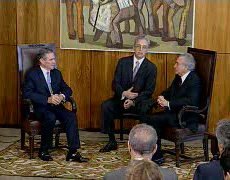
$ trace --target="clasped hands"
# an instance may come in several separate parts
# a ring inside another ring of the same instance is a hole
[[[157,100],[158,104],[162,107],[168,107],[168,101],[163,97],[165,96],[158,96]]]
[[[135,99],[138,95],[138,93],[131,92],[133,88],[132,86],[131,88],[126,91],[123,92],[123,96],[127,98],[124,103],[124,109],[128,109],[132,106],[134,106],[133,99]]]
[[[50,104],[58,105],[63,101],[65,97],[61,94],[55,94],[53,95],[52,93],[50,97],[48,97],[48,101],[46,101]]]

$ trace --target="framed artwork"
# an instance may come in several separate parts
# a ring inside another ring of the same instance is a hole
[[[105,51],[133,51],[133,47],[134,39],[140,34],[146,34],[151,42],[149,52],[160,53],[182,53],[187,51],[187,47],[193,47],[194,39],[194,24],[195,2],[194,0],[60,0],[60,19],[61,23],[60,30],[60,44],[62,49],[96,50]]]

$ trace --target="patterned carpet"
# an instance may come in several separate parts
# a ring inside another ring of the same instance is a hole
[[[51,156],[53,157],[54,161],[48,162],[44,162],[37,157],[37,151],[35,154],[35,159],[29,159],[28,152],[20,150],[20,141],[17,142],[5,149],[0,152],[0,175],[16,176],[27,176],[50,177],[66,178],[83,179],[101,179],[106,172],[126,166],[129,162],[130,158],[127,148],[127,143],[119,143],[119,150],[106,153],[99,153],[98,150],[106,144],[99,142],[85,141],[81,142],[81,152],[83,156],[90,158],[89,163],[83,163],[67,162],[65,161],[66,155],[67,150],[63,148],[51,152]],[[175,163],[174,156],[168,154],[164,154],[165,162],[162,167],[173,168],[178,175],[179,179],[192,179],[195,170],[198,164],[205,163],[203,162],[194,162],[189,164],[185,164],[178,168],[175,167]],[[187,152],[187,155],[194,156],[199,156],[203,154],[202,148],[194,147],[189,147],[185,146],[185,152]],[[163,145],[163,149],[171,148],[174,146]]]

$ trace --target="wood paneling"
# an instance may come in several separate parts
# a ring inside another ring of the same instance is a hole
[[[18,110],[18,88],[17,77],[18,79],[17,72],[17,64],[16,51],[16,47],[14,46],[4,45],[0,45],[0,65],[1,63],[0,70],[0,80],[1,84],[0,93],[0,124],[11,125],[18,124],[19,120],[17,116]]]
[[[17,0],[17,44],[22,44],[55,43],[59,48],[59,30],[60,20],[59,1],[53,0],[31,0],[29,1]]]
[[[213,96],[212,94],[211,107],[209,123],[209,131],[214,131],[215,128],[218,121],[223,118],[227,116],[228,113],[229,115],[230,109],[230,85],[229,81],[230,73],[230,54],[219,54],[217,59],[217,63],[215,71],[214,83]]]
[[[9,0],[11,1],[3,0],[5,1],[0,0],[0,38],[0,44],[11,45],[15,45],[16,43],[16,5],[16,0]]]
[[[230,53],[230,23],[229,25],[230,19],[230,1],[224,1],[226,0],[220,1],[206,0],[204,1],[196,1],[196,5],[195,26],[195,47],[198,48],[213,50],[217,51],[219,53]]]

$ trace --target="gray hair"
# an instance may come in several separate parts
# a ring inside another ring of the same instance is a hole
[[[134,43],[134,47],[138,42],[140,40],[145,40],[147,43],[149,48],[150,44],[150,41],[147,37],[146,35],[142,34],[136,37]]]
[[[154,128],[146,124],[138,124],[132,128],[129,134],[129,143],[133,150],[141,155],[147,155],[151,153],[152,153],[155,148],[157,141],[157,134]]]
[[[224,119],[220,121],[219,121],[216,128],[216,135],[218,142],[218,144],[222,144],[224,148],[225,148],[230,145],[230,120]]]
[[[185,61],[185,64],[184,64],[188,69],[189,71],[193,71],[195,68],[196,62],[192,54],[188,53],[186,53],[181,55],[178,57],[183,57]]]
[[[41,48],[39,51],[38,55],[37,56],[37,60],[39,63],[40,59],[44,59],[45,60],[46,59],[46,55],[50,53],[54,53],[54,51],[52,49],[48,48]]]

